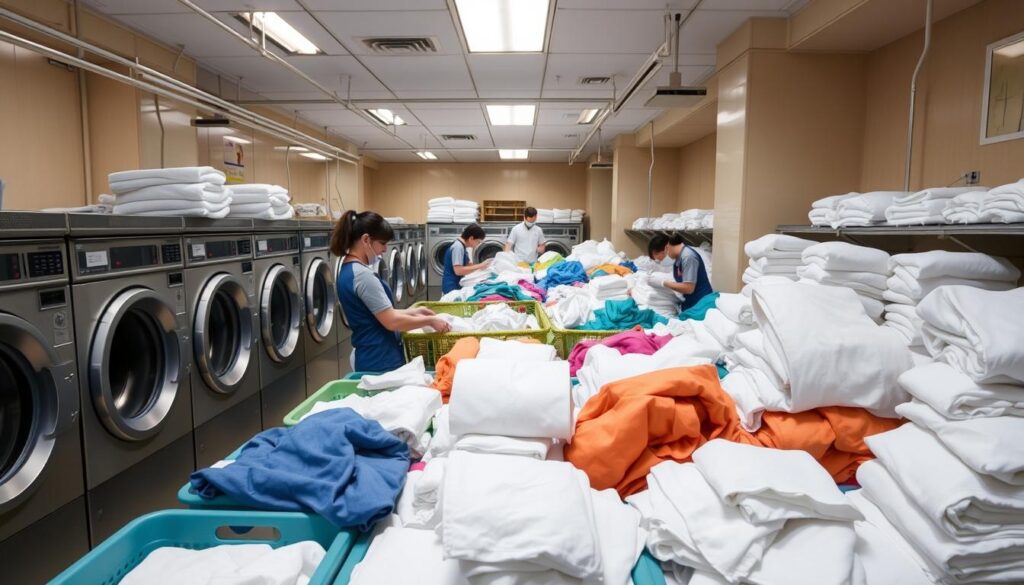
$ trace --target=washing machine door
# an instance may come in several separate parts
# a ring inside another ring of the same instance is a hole
[[[242,282],[237,278],[227,273],[219,273],[212,276],[204,285],[198,299],[193,326],[193,346],[196,365],[203,379],[209,388],[219,393],[230,394],[237,389],[249,366],[253,343],[252,319],[253,311]]]
[[[504,243],[494,240],[485,240],[474,250],[473,257],[474,255],[473,262],[478,263],[492,259],[500,252],[504,251]]]
[[[335,309],[338,305],[337,293],[335,285],[335,281],[327,262],[321,258],[314,258],[310,263],[306,273],[305,288],[306,324],[313,339],[318,343],[325,341],[333,332]]]
[[[553,251],[565,257],[570,255],[571,251],[566,245],[561,242],[557,241],[549,241],[545,243],[545,252]]]
[[[411,245],[406,247],[404,255],[404,269],[406,281],[406,293],[407,297],[413,297],[419,292],[419,277],[418,258],[414,247]]]
[[[270,358],[276,362],[286,362],[295,352],[299,339],[299,330],[302,319],[302,305],[298,281],[292,272],[281,264],[275,264],[268,271],[261,285],[260,310],[261,334],[265,351]]]
[[[418,293],[424,292],[428,285],[428,270],[426,252],[424,245],[421,243],[416,246],[417,263],[419,274],[419,280]]]
[[[430,258],[430,267],[437,275],[444,275],[444,269],[445,257],[448,249],[452,243],[450,240],[436,244],[433,248]]]
[[[73,428],[79,408],[73,362],[60,362],[51,345],[33,325],[14,315],[0,312],[0,513],[4,513],[21,504],[37,487],[44,474],[59,435],[66,430]]]
[[[386,258],[386,263],[388,267],[389,276],[388,283],[392,290],[396,306],[403,302],[405,285],[405,273],[403,263],[403,256],[398,248],[393,248],[388,251]]]
[[[110,433],[126,441],[141,441],[157,433],[164,423],[177,395],[182,373],[182,341],[177,332],[176,315],[171,306],[153,290],[137,287],[121,291],[105,309],[95,327],[90,350],[88,367],[90,392],[98,417]]]

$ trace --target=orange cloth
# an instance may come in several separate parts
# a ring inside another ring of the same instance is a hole
[[[586,403],[579,416],[573,441],[565,450],[565,459],[587,473],[595,489],[615,488],[623,498],[646,488],[646,477],[652,467],[665,460],[690,461],[693,451],[709,440],[719,438],[758,446],[805,450],[821,462],[837,482],[847,481],[862,462],[871,458],[862,437],[898,427],[901,421],[877,418],[862,409],[833,407],[795,414],[764,413],[761,429],[752,435],[740,427],[734,401],[720,386],[715,368],[709,364],[695,367],[667,369],[610,383]]]
[[[435,367],[434,381],[432,387],[441,391],[443,403],[447,404],[451,392],[456,366],[461,359],[474,359],[480,351],[480,342],[478,337],[464,337],[455,343],[450,351],[439,359]],[[514,340],[523,343],[540,343],[537,339],[529,338],[515,338]]]
[[[603,264],[594,267],[587,271],[588,275],[592,275],[595,271],[601,270],[609,275],[616,274],[622,276],[633,274],[633,271],[624,266],[613,264]]]

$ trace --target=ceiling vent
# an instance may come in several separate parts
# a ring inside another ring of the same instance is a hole
[[[474,141],[478,139],[475,135],[467,134],[444,134],[440,137],[445,141]]]
[[[583,76],[578,78],[577,83],[579,85],[591,86],[594,85],[603,85],[608,84],[612,79],[608,76]]]
[[[402,56],[428,54],[435,54],[439,52],[440,45],[438,40],[434,37],[368,37],[359,39],[372,53],[380,55],[393,55]]]

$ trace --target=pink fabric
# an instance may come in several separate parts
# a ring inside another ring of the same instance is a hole
[[[481,298],[476,302],[501,301],[507,301],[512,300],[507,297],[500,295],[496,294],[492,294]]]
[[[657,336],[653,334],[645,334],[641,327],[637,327],[600,340],[587,340],[579,342],[571,351],[568,360],[570,364],[570,375],[575,376],[578,370],[582,367],[586,354],[592,346],[599,344],[607,346],[617,350],[621,354],[637,354],[652,355],[672,339],[672,335]]]
[[[426,463],[422,462],[415,462],[410,465],[409,471],[422,471],[426,468]]]
[[[534,298],[535,300],[543,302],[545,297],[546,291],[543,289],[539,288],[532,283],[526,280],[519,280],[518,285],[525,292]]]

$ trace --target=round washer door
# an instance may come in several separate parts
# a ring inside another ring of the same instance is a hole
[[[405,247],[404,256],[405,263],[404,269],[406,280],[406,295],[411,298],[418,293],[419,287],[419,274],[418,259],[415,248],[411,245]]]
[[[419,278],[418,293],[425,291],[428,285],[428,271],[426,251],[424,245],[421,243],[416,245],[416,254],[419,273]]]
[[[298,281],[292,272],[280,264],[275,264],[269,269],[261,287],[260,308],[261,336],[266,354],[276,362],[286,362],[295,352],[299,338],[299,329],[302,318],[301,299]]]
[[[570,255],[571,252],[567,246],[560,242],[556,241],[549,241],[545,243],[545,252],[553,251],[563,256],[564,257]]]
[[[443,275],[444,271],[445,256],[449,247],[451,246],[452,241],[438,243],[433,248],[430,260],[430,267],[437,275]]]
[[[129,288],[118,295],[105,309],[94,330],[88,364],[90,393],[99,418],[110,433],[126,441],[140,441],[158,433],[177,396],[182,372],[181,340],[176,330],[176,315],[167,302],[154,291],[146,288]]]
[[[312,338],[318,343],[325,341],[333,332],[335,309],[338,303],[335,281],[327,262],[321,258],[313,258],[306,272],[305,288],[306,323]]]
[[[253,311],[242,282],[231,274],[219,273],[211,277],[204,286],[198,298],[193,326],[193,342],[196,364],[203,379],[209,388],[220,393],[229,394],[235,391],[249,367],[253,341],[252,321]]]
[[[481,243],[473,253],[473,262],[478,263],[492,259],[500,252],[504,251],[504,245],[496,240],[486,240]]]
[[[392,248],[387,253],[387,261],[390,277],[388,282],[394,296],[394,300],[396,305],[402,302],[404,298],[405,278],[405,273],[403,263],[403,256],[398,248]]]
[[[73,425],[78,408],[77,385],[73,376],[73,362],[58,363],[58,357],[44,337],[33,325],[11,314],[0,313],[0,513],[4,513],[21,504],[36,488],[44,474],[59,434]]]

